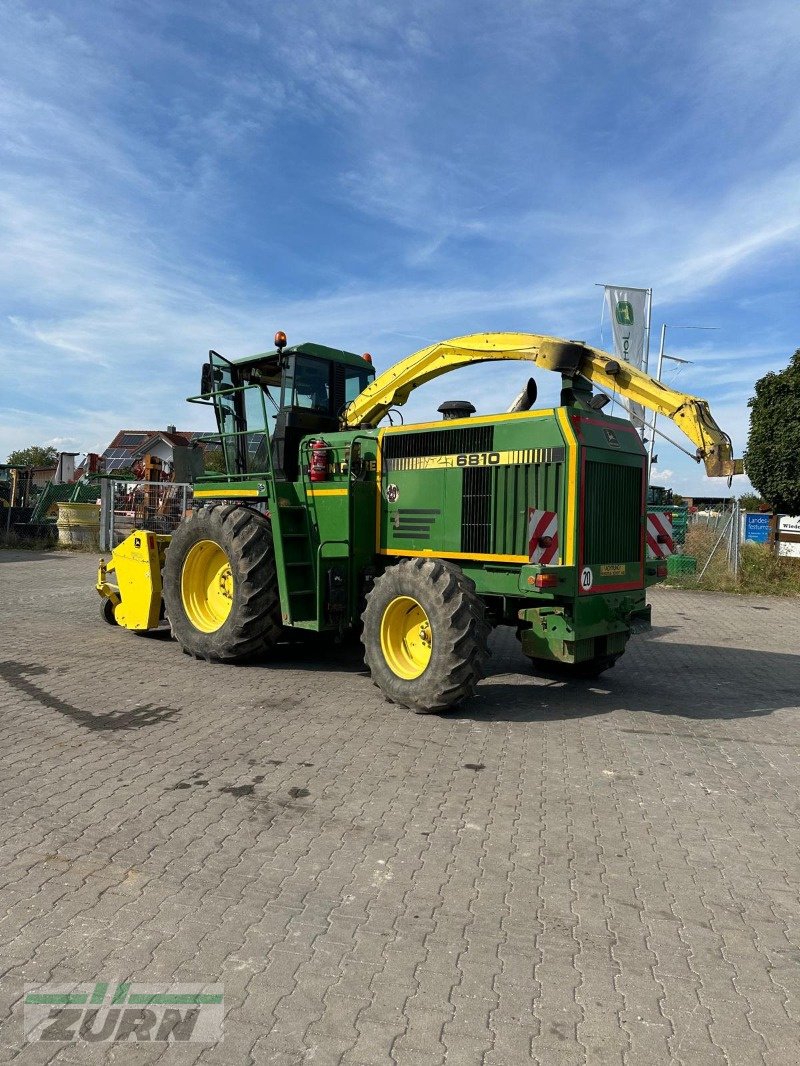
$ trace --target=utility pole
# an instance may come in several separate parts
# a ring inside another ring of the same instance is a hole
[[[656,376],[656,380],[660,382],[662,378],[663,364],[665,359],[683,365],[690,365],[693,361],[666,354],[666,336],[668,328],[678,329],[716,330],[720,327],[684,325],[669,325],[665,323],[661,326],[658,358]],[[654,454],[657,418],[657,413],[654,412],[652,422],[649,427],[651,434],[649,448],[648,481],[654,460]]]

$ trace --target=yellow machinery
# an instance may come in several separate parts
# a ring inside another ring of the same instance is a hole
[[[162,615],[162,573],[166,549],[172,537],[143,530],[136,530],[117,547],[113,549],[111,562],[100,559],[96,589],[102,598],[102,615],[107,623],[138,631],[156,630]],[[109,583],[107,579],[112,572],[116,577],[116,584]]]
[[[347,426],[376,426],[391,408],[405,403],[415,388],[445,373],[467,364],[501,360],[526,360],[541,368],[574,378],[579,376],[600,387],[671,419],[695,443],[697,460],[704,463],[708,476],[730,476],[743,472],[742,460],[734,460],[730,437],[716,424],[706,400],[675,391],[629,364],[589,345],[548,336],[524,333],[487,333],[463,336],[431,345],[402,360],[378,377],[347,408],[344,419]]]

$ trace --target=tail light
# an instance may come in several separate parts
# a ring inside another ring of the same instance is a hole
[[[557,575],[540,573],[535,576],[534,583],[535,587],[541,589],[557,587],[559,579],[558,579]]]
[[[666,563],[658,563],[656,570],[656,576],[660,578],[667,577],[668,573],[668,568]]]

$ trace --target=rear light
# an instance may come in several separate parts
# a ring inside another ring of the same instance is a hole
[[[535,576],[534,583],[535,587],[541,589],[554,587],[558,585],[558,577],[554,574],[541,574],[541,573]]]
[[[666,577],[668,574],[668,568],[666,563],[661,563],[657,565],[656,572],[656,576],[660,578]]]

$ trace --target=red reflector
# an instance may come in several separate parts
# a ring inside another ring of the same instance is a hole
[[[660,564],[657,566],[656,573],[657,577],[666,577],[668,573],[668,569],[666,564]]]
[[[558,583],[558,577],[554,574],[539,574],[535,576],[534,586],[541,589],[555,587]]]

